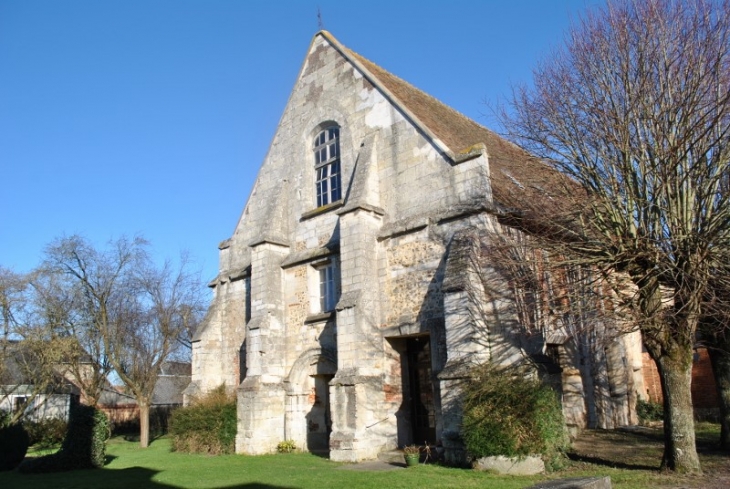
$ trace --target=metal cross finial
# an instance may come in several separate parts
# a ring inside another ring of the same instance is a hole
[[[317,10],[318,30],[324,30],[324,24],[322,19],[321,10],[319,6],[318,5]]]

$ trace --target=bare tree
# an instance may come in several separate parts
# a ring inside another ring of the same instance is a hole
[[[692,352],[703,300],[711,274],[730,242],[730,201],[721,189],[727,180],[730,161],[730,2],[723,0],[618,0],[583,17],[568,34],[564,49],[558,50],[534,70],[534,87],[516,88],[505,126],[523,147],[565,173],[584,190],[579,205],[568,206],[572,215],[559,219],[536,210],[516,216],[526,225],[540,221],[561,232],[543,235],[544,245],[561,247],[567,256],[580,257],[584,263],[629,276],[635,291],[633,301],[646,348],[658,366],[664,397],[665,419],[665,448],[661,467],[680,472],[701,472],[696,450],[690,390]]]
[[[11,412],[10,422],[15,422],[32,413],[35,408],[40,408],[46,400],[41,396],[55,393],[65,383],[63,378],[55,368],[68,357],[74,346],[74,340],[60,333],[48,325],[33,307],[33,295],[28,275],[15,273],[0,267],[0,313],[2,320],[2,336],[0,340],[0,403],[8,407]],[[23,399],[23,406],[15,406],[10,402],[16,395]]]
[[[187,271],[187,262],[183,260],[181,267],[176,270],[168,261],[161,269],[148,265],[137,270],[133,280],[135,293],[136,307],[128,309],[130,316],[120,315],[114,325],[110,344],[117,373],[136,399],[140,410],[140,445],[145,448],[149,443],[149,413],[156,382],[163,363],[169,360],[182,345],[179,340],[198,324],[203,314],[202,288],[199,278]]]
[[[66,287],[80,292],[77,321],[72,330],[82,338],[85,345],[93,355],[96,367],[100,373],[108,361],[138,403],[140,410],[140,445],[145,448],[149,442],[149,409],[160,366],[175,353],[185,332],[193,328],[201,314],[203,287],[198,277],[188,271],[188,262],[183,260],[179,270],[175,271],[169,263],[159,270],[153,265],[143,239],[119,239],[111,243],[107,250],[99,251],[81,237],[74,236],[59,240],[48,248],[44,268],[66,281]]]
[[[31,274],[30,283],[34,291],[32,303],[38,317],[38,323],[60,335],[73,339],[64,358],[57,367],[58,371],[81,389],[83,397],[82,402],[93,406],[97,405],[104,389],[108,384],[108,376],[112,369],[111,361],[106,351],[100,330],[94,324],[93,307],[83,289],[73,282],[68,281],[64,274],[46,266],[38,269]]]
[[[124,313],[129,277],[144,258],[146,242],[138,237],[132,240],[123,238],[111,243],[108,250],[100,251],[78,235],[57,240],[47,247],[44,260],[34,284],[39,296],[38,307],[44,311],[48,317],[55,317],[59,327],[78,341],[78,348],[66,364],[77,385],[83,390],[87,403],[96,404],[108,380],[107,376],[112,369],[111,349],[109,343],[113,323],[119,315]]]
[[[25,292],[27,288],[27,280],[25,276],[13,272],[0,266],[0,320],[2,320],[2,336],[4,340],[10,337],[17,322],[18,311],[24,310],[26,301]]]
[[[27,299],[26,298],[27,281],[25,277],[0,266],[0,318],[2,330],[0,341],[0,371],[0,384],[5,376],[8,368],[6,360],[8,353],[9,342],[13,339],[18,321],[16,317],[20,311],[24,310]]]

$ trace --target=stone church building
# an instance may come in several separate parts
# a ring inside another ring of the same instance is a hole
[[[483,236],[498,235],[504,228],[499,216],[525,202],[550,201],[549,190],[559,176],[507,141],[340,44],[330,33],[316,33],[234,234],[220,244],[220,273],[210,284],[215,294],[207,316],[194,338],[192,382],[186,391],[187,400],[223,384],[238,393],[237,453],[270,454],[282,440],[293,440],[301,449],[328,453],[332,460],[353,462],[374,458],[382,451],[413,443],[441,444],[449,461],[460,461],[464,456],[460,434],[459,385],[467,364],[488,361],[505,364],[531,358],[551,364],[568,423],[574,430],[589,426],[612,427],[633,422],[636,391],[641,392],[641,346],[635,334],[602,343],[598,327],[591,329],[593,337],[571,335],[557,327],[527,334],[510,302],[507,283],[496,274],[487,281],[496,285],[486,288],[472,257]]]

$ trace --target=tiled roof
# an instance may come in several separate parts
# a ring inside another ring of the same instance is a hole
[[[160,369],[160,376],[190,376],[192,368],[191,363],[187,362],[172,361],[168,361],[161,364]]]
[[[187,362],[183,362],[170,361],[162,364],[160,369],[160,373],[157,377],[152,397],[152,406],[165,405],[180,405],[183,401],[183,392],[191,381],[191,364]],[[131,405],[136,404],[136,399],[132,396],[124,392],[126,388],[122,387],[114,388],[110,386],[105,388],[100,399],[100,404],[108,406]]]
[[[485,144],[489,159],[493,197],[496,204],[506,209],[527,210],[527,203],[539,202],[550,207],[549,201],[561,193],[566,184],[566,177],[551,168],[519,147],[377,65],[369,60],[345,47],[326,31],[319,32],[344,55],[363,71],[363,75],[408,115],[412,115],[412,122],[420,127],[427,134],[431,134],[446,146],[447,152],[453,158],[470,151],[477,145]]]
[[[188,376],[162,376],[158,377],[153,394],[152,405],[171,405],[182,404],[183,400],[183,392],[190,383],[192,377]]]
[[[3,367],[0,371],[0,385],[6,386],[23,385],[33,385],[38,379],[34,377],[34,373],[45,368],[37,363],[39,362],[36,352],[21,341],[10,341],[3,345],[2,357]],[[43,380],[51,382],[47,391],[60,391],[74,386],[73,384],[62,376],[61,374],[54,370],[51,375],[51,378],[46,378],[44,374],[38,374],[44,376]]]

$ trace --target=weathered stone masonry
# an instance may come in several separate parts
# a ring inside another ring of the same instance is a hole
[[[301,448],[328,453],[333,460],[356,461],[374,458],[380,451],[415,442],[442,443],[450,460],[458,462],[464,455],[459,434],[459,385],[465,363],[479,361],[516,362],[528,353],[508,301],[479,289],[485,301],[475,301],[474,290],[482,285],[472,263],[465,259],[481,239],[500,232],[495,210],[535,196],[525,194],[519,179],[548,187],[547,169],[492,133],[341,45],[326,31],[315,36],[248,201],[232,237],[220,245],[220,273],[212,283],[214,299],[193,345],[193,381],[186,392],[189,399],[222,384],[238,391],[237,453],[271,453],[279,442],[291,438]],[[599,395],[614,383],[629,385],[634,377],[634,340],[620,340],[610,355],[599,349],[587,353],[590,361],[615,362],[611,379],[598,379],[590,367],[580,367],[580,357],[570,343],[563,344],[565,410],[574,426],[611,425],[631,417],[630,394]],[[539,353],[546,348],[545,336],[531,346]],[[506,288],[495,273],[493,289]]]

